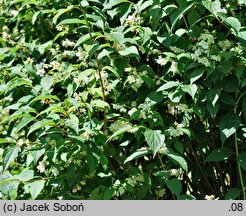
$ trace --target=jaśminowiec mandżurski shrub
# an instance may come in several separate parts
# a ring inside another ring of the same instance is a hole
[[[164,0],[131,1],[125,0],[71,0],[67,1],[47,0],[0,0],[0,171],[0,199],[246,199],[245,189],[246,183],[246,92],[245,47],[246,43],[245,10],[245,1],[241,0],[218,1],[200,0],[195,1],[181,0],[174,1]]]

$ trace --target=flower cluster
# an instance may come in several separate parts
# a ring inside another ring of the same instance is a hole
[[[144,82],[141,77],[141,75],[143,75],[146,73],[144,72],[141,73],[137,72],[136,68],[132,67],[127,67],[129,68],[125,68],[125,72],[127,72],[129,74],[126,79],[125,84],[130,84],[130,87],[136,91],[139,89]]]

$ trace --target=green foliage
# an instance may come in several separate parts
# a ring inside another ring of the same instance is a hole
[[[206,199],[246,199],[246,152],[245,147],[246,129],[245,125],[246,115],[246,52],[245,1],[237,0],[222,1],[216,0],[181,1],[157,0],[138,1],[128,0],[82,0],[55,1],[51,0],[16,0],[10,1],[0,0],[0,172],[0,199],[176,199],[183,200]]]

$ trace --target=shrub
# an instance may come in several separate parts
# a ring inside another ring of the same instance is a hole
[[[141,1],[119,0],[60,1],[54,0],[16,0],[10,1],[0,0],[0,85],[0,154],[1,160],[0,189],[1,199],[216,199],[245,199],[246,159],[245,143],[246,97],[245,49],[246,39],[245,16],[245,1],[239,0],[222,1],[154,0]]]

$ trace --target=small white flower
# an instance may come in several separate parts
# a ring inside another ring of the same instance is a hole
[[[135,77],[133,75],[129,75],[127,79],[129,83],[135,83],[136,81]]]
[[[50,51],[52,55],[56,55],[57,54],[57,50],[55,48],[51,48]]]
[[[37,169],[38,169],[40,173],[44,173],[45,171],[45,163],[43,162],[39,162],[39,166],[38,164]]]
[[[79,83],[79,79],[76,77],[75,76],[73,80],[77,85]]]
[[[2,32],[2,38],[5,40],[7,40],[12,36],[6,32]]]
[[[34,60],[32,58],[28,57],[27,56],[26,63],[30,63],[30,64],[34,62]]]
[[[147,118],[146,115],[145,111],[141,111],[140,116],[139,114],[139,118],[146,119]]]
[[[128,115],[132,116],[137,110],[136,108],[132,108],[132,109],[128,111]]]
[[[161,66],[165,65],[168,61],[169,60],[164,59],[162,56],[158,56],[158,59],[156,59],[157,64],[161,65]]]
[[[179,174],[179,170],[175,169],[171,169],[170,171],[170,175],[173,176],[177,177]]]
[[[85,77],[82,82],[81,84],[83,87],[89,83],[92,79],[89,77]]]
[[[164,143],[163,147],[160,148],[159,151],[160,154],[167,154],[168,150],[168,149]]]
[[[127,67],[126,69],[125,67],[125,72],[129,72],[132,71],[132,67]]]
[[[218,12],[225,13],[226,15],[227,11],[227,10],[223,8],[223,9],[218,10]]]
[[[215,195],[209,195],[211,196],[207,195],[205,197],[206,200],[218,200],[220,198],[215,198]]]
[[[212,55],[211,54],[211,59],[215,60],[216,61],[220,61],[221,59],[221,57],[220,56]]]
[[[121,107],[119,111],[123,113],[126,113],[127,111],[123,106],[122,109]]]
[[[108,73],[104,71],[102,71],[100,72],[102,80],[105,81],[106,81],[108,77]],[[95,75],[96,79],[97,80],[101,79],[100,78],[99,74],[98,73]]]
[[[75,92],[73,95],[76,100],[78,101],[80,98],[79,94]]]
[[[57,31],[62,31],[63,29],[64,28],[60,25],[57,25],[59,26],[56,26]]]
[[[90,137],[90,135],[86,130],[81,136],[83,139],[88,140]]]
[[[76,55],[79,59],[80,60],[84,60],[87,55],[87,52],[85,51],[80,51],[76,53]]]
[[[19,13],[19,11],[15,10],[11,10],[10,12],[13,17],[14,15],[14,17],[18,15]]]
[[[51,67],[55,70],[59,70],[60,68],[60,63],[56,61],[52,61],[50,64]]]
[[[156,82],[156,85],[161,85],[161,82],[159,78]]]
[[[172,61],[171,66],[169,70],[173,72],[176,72],[177,68],[177,62],[173,61]]]
[[[135,12],[134,14],[128,16],[126,20],[126,23],[132,24],[132,23],[136,22],[137,19],[136,18]]]
[[[40,69],[35,73],[41,77],[44,77],[45,71],[43,68],[41,69]]]
[[[19,139],[17,143],[17,145],[21,147],[24,143],[24,140],[23,139]]]
[[[105,91],[109,94],[113,88],[111,84],[108,83],[105,89],[107,90]]]
[[[64,48],[72,47],[76,44],[75,43],[66,38],[66,40],[62,42],[62,46],[66,47]]]
[[[12,102],[13,100],[14,99],[10,96],[6,97],[5,96],[5,101],[7,101]]]
[[[138,131],[140,129],[136,127],[131,129],[127,132],[134,133]]]

